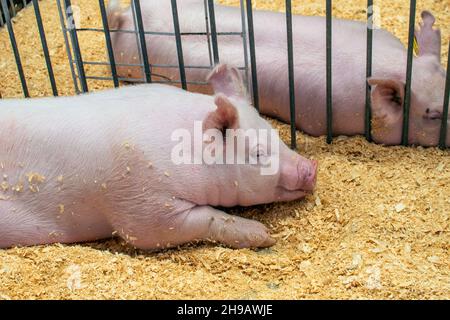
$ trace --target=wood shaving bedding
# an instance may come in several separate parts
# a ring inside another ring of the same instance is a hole
[[[449,253],[450,169],[450,152],[431,148],[385,147],[368,143],[361,137],[338,137],[331,147],[325,143],[325,138],[314,138],[298,133],[298,143],[301,154],[320,161],[317,191],[303,201],[233,209],[231,213],[259,220],[268,225],[278,242],[274,247],[262,250],[234,250],[209,244],[191,244],[178,249],[150,253],[133,249],[118,239],[86,244],[41,246],[0,250],[0,299],[85,299],[191,299],[206,298],[259,299],[342,298],[395,299],[449,299],[450,285]],[[51,91],[32,8],[27,8],[14,19],[14,27],[31,96],[50,96]],[[74,94],[72,81],[55,1],[41,0],[40,5],[59,92],[63,95]],[[6,29],[0,32],[0,91],[4,97],[22,97],[22,92]],[[393,0],[388,3],[375,0],[381,11],[381,24],[406,43],[409,1]],[[442,58],[446,62],[450,25],[449,5],[447,1],[418,0],[418,20],[421,9],[430,9],[436,16],[438,25],[442,28],[443,43]],[[85,61],[106,61],[103,33],[86,32],[79,35]],[[365,0],[334,0],[334,16],[359,20],[365,20]],[[98,3],[94,1],[71,1],[82,8],[82,25],[101,26]],[[293,12],[310,15],[324,15],[324,1],[293,1]],[[284,0],[254,0],[255,8],[284,11]],[[107,68],[102,66],[86,66],[87,74],[109,76]],[[90,90],[98,90],[112,87],[112,82],[89,80]],[[271,119],[285,141],[289,141],[289,126]],[[239,0],[220,0],[222,4],[237,5]]]

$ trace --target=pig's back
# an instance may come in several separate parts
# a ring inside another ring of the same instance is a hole
[[[58,173],[51,170],[62,165],[75,168],[107,167],[109,161],[113,156],[111,152],[115,145],[119,145],[128,140],[133,140],[149,149],[154,146],[158,148],[170,139],[171,133],[178,128],[193,128],[193,120],[202,120],[205,115],[214,108],[213,97],[193,93],[189,93],[175,87],[154,84],[133,86],[73,97],[22,99],[0,99],[0,160],[4,163],[16,164],[20,162],[29,163],[30,170],[34,167],[43,168],[43,175],[56,177]],[[52,156],[59,153],[60,158]]]
[[[94,115],[105,119],[109,116],[124,116],[123,112],[127,111],[131,114],[134,112],[145,112],[150,111],[162,117],[167,114],[174,114],[184,111],[183,106],[191,104],[198,104],[202,105],[209,104],[213,101],[211,97],[199,94],[192,93],[185,91],[173,86],[158,84],[144,84],[142,85],[127,86],[117,89],[112,89],[69,97],[60,97],[21,99],[4,99],[0,100],[0,113],[4,115],[13,115],[26,118],[31,116],[35,118],[44,117],[50,119],[64,116],[64,118],[74,120],[70,117],[78,115],[82,117],[87,114],[90,118]]]
[[[337,133],[355,134],[363,132],[366,73],[366,43],[367,29],[365,23],[349,20],[333,19],[333,96],[334,108],[337,109],[334,127]],[[295,74],[298,97],[296,104],[299,117],[304,122],[297,124],[310,134],[319,135],[326,131],[326,22],[324,17],[314,17],[295,15],[293,19],[293,31]],[[254,17],[256,54],[261,113],[289,121],[289,97],[286,25],[285,13],[254,10]],[[398,39],[385,30],[374,30],[373,75],[388,77],[387,71],[394,72],[405,65],[405,49]],[[169,0],[145,1],[143,13],[145,26],[148,31],[173,32],[173,24],[171,6]],[[161,64],[178,65],[176,44],[172,36],[147,35],[149,62],[154,65]],[[181,32],[206,32],[203,0],[187,0],[178,3]],[[182,37],[185,66],[210,66],[211,61],[207,36],[190,35]],[[240,67],[245,67],[243,42],[241,37],[236,35],[221,35],[217,37],[220,62]],[[241,12],[238,7],[215,5],[217,32],[242,32]],[[119,34],[115,40],[117,62],[133,62],[126,59],[138,56],[135,34]],[[208,68],[186,68],[186,76],[188,80],[204,81],[209,71]],[[156,80],[158,74],[179,81],[179,71],[175,68],[159,68],[154,66],[153,71]],[[136,77],[142,77],[141,69],[118,70],[124,77],[129,73]],[[190,85],[188,90],[204,92],[209,92],[207,87]],[[130,11],[124,28],[134,29]],[[359,125],[349,125],[347,119],[354,119]],[[316,129],[304,128],[309,125]]]
[[[16,141],[14,150],[31,150],[27,157],[33,162],[37,159],[50,159],[54,150],[62,151],[66,159],[71,159],[75,162],[80,158],[87,162],[95,164],[109,158],[111,146],[136,137],[143,140],[138,142],[148,148],[155,146],[159,148],[170,140],[171,133],[177,129],[184,128],[191,131],[195,120],[203,120],[207,113],[214,109],[213,97],[195,93],[191,93],[172,86],[156,84],[145,85],[131,86],[71,97],[25,99],[0,99],[0,143],[0,156],[9,155],[12,161],[17,156],[9,151],[6,141]],[[46,152],[46,157],[33,157]],[[18,148],[21,143],[30,147]],[[59,159],[51,159],[58,166]],[[93,147],[97,153],[89,152]]]

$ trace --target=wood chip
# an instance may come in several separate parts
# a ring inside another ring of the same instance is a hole
[[[450,299],[446,275],[450,274],[450,268],[446,260],[446,244],[450,243],[448,217],[450,205],[450,152],[431,148],[385,147],[367,143],[362,137],[340,137],[331,146],[326,144],[324,137],[314,138],[298,132],[298,150],[302,155],[320,161],[316,194],[307,196],[305,200],[243,208],[225,209],[229,213],[261,221],[272,233],[281,235],[276,245],[266,251],[234,250],[218,245],[191,244],[175,249],[153,253],[134,249],[119,238],[77,245],[51,245],[0,250],[0,270],[6,266],[9,272],[1,274],[0,299],[291,299]],[[12,20],[31,97],[52,96],[33,9],[31,5]],[[63,96],[75,94],[56,3],[52,0],[39,1],[59,94]],[[4,98],[24,97],[6,27],[0,28],[0,92]],[[381,26],[396,34],[406,46],[408,35],[409,0],[375,1],[380,12]],[[442,64],[446,67],[450,32],[450,14],[447,1],[419,0],[417,4],[417,23],[422,9],[432,10],[442,33]],[[83,58],[90,61],[105,61],[106,46],[103,33],[79,32],[78,36]],[[366,21],[366,0],[334,0],[333,16]],[[81,27],[103,28],[97,1],[73,0],[81,8]],[[292,0],[293,13],[325,16],[324,2]],[[277,11],[285,11],[285,0],[259,0],[253,2],[255,8]],[[11,187],[19,182],[9,168],[25,168],[18,158],[15,165],[0,159],[1,176],[6,173]],[[111,73],[107,66],[85,65],[85,74],[110,77]],[[281,139],[290,144],[290,126],[266,117],[280,133]],[[113,81],[88,80],[89,90],[96,91],[113,87]],[[0,208],[14,206],[16,195],[9,190],[4,195],[0,186],[0,197],[11,199],[0,201]],[[217,0],[220,4],[238,5],[240,0]],[[355,259],[355,266],[360,260],[353,255],[361,255],[362,261],[357,268],[349,269]],[[335,208],[339,208],[340,220],[346,219],[337,226]],[[69,274],[64,271],[72,264],[78,266]],[[398,212],[395,207],[399,204],[406,206]],[[11,214],[18,213],[18,208],[11,208]],[[299,270],[300,266],[307,271],[307,276]],[[70,277],[78,272],[81,277]],[[33,195],[41,198],[44,193]]]

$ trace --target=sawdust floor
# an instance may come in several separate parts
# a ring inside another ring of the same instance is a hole
[[[118,240],[76,245],[56,245],[0,250],[0,298],[8,299],[27,298],[148,298],[152,299],[183,298],[275,298],[413,298],[450,298],[449,235],[450,185],[450,153],[434,149],[392,147],[388,148],[367,143],[361,138],[340,138],[331,146],[326,145],[323,138],[313,138],[299,134],[299,150],[307,156],[321,161],[317,192],[303,201],[235,209],[230,212],[259,220],[269,226],[278,242],[273,248],[262,250],[236,250],[204,244],[193,245],[154,254],[134,250]],[[32,96],[51,95],[32,8],[26,9],[13,22]],[[60,94],[73,94],[73,88],[61,33],[55,1],[43,0],[41,6]],[[20,97],[21,92],[6,30],[0,31],[0,92],[7,97]],[[396,0],[381,8],[382,26],[388,28],[404,41],[407,36],[408,1]],[[85,60],[94,61],[105,60],[103,35],[88,33],[79,36]],[[443,39],[449,39],[450,14],[447,1],[418,0],[418,10],[429,9],[435,13],[443,32]],[[336,0],[334,12],[336,16],[363,20],[365,0],[352,1]],[[71,1],[82,6],[82,26],[100,26],[97,1]],[[322,1],[293,1],[296,13],[323,14]],[[259,8],[282,10],[284,1],[260,1],[255,1]],[[108,75],[107,69],[87,66],[87,74]],[[108,87],[110,83],[90,80],[89,85],[92,90]],[[272,121],[284,138],[288,139],[288,126]],[[447,54],[447,40],[443,41],[443,59]],[[222,3],[237,4],[238,0],[228,1]]]

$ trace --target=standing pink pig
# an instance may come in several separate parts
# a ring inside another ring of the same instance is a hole
[[[272,130],[250,105],[242,88],[243,84],[236,69],[221,64],[208,76],[216,94],[212,96],[186,92],[175,87],[155,84],[135,86],[74,97],[10,100],[0,100],[0,248],[14,246],[89,241],[118,235],[134,246],[144,249],[154,249],[170,247],[196,240],[212,240],[235,248],[272,246],[275,242],[261,223],[243,218],[231,216],[213,206],[231,207],[237,205],[246,206],[277,201],[287,201],[302,198],[315,187],[317,163],[306,159],[289,149],[275,136],[273,141],[249,138],[245,146],[244,155],[257,161],[240,164],[175,163],[174,156],[179,145],[177,132],[195,134],[195,121],[201,121],[200,133],[215,132],[233,141],[245,138],[243,129]],[[215,145],[214,153],[232,153],[227,144],[217,145],[206,139],[200,141],[201,151]],[[262,175],[260,170],[273,162],[277,164],[274,173]],[[229,137],[227,129],[233,129],[237,135]],[[189,147],[183,151],[188,154],[193,150]]]
[[[366,80],[366,42],[367,27],[366,23],[337,19],[333,19],[333,135],[355,135],[364,133],[366,81],[372,86],[373,138],[375,142],[388,145],[400,144],[403,120],[403,107],[407,53],[401,42],[386,30],[374,30],[373,77]],[[295,60],[296,114],[296,127],[311,135],[317,136],[326,134],[326,29],[324,17],[293,16],[293,36]],[[440,127],[443,116],[445,73],[440,63],[441,37],[439,30],[433,28],[435,17],[425,10],[422,14],[423,23],[416,33],[420,51],[413,64],[412,93],[409,140],[409,144],[434,146],[438,144]],[[262,113],[289,122],[289,91],[287,71],[287,44],[285,15],[281,13],[261,11],[254,11],[254,24],[260,107]],[[175,37],[164,35],[146,35],[149,59],[154,73],[175,80],[180,79],[177,68],[157,68],[160,64],[178,65]],[[174,32],[171,2],[166,0],[141,1],[145,31]],[[178,8],[181,33],[206,32],[203,0],[178,0]],[[205,36],[182,36],[185,65],[190,66],[209,66],[208,42]],[[116,61],[120,63],[139,63],[139,53],[135,34],[114,32],[112,38]],[[222,62],[244,67],[244,52],[241,36],[219,36],[219,56]],[[216,5],[215,12],[218,32],[241,32],[241,16],[239,8]],[[118,0],[111,0],[109,8],[109,24],[112,29],[134,30],[134,26],[131,9],[120,9]],[[119,66],[118,71],[122,77],[143,78],[141,67]],[[196,81],[204,79],[207,69],[187,69],[187,80]],[[450,145],[450,123],[447,132],[447,144]],[[190,86],[189,90],[205,90],[200,87]]]

